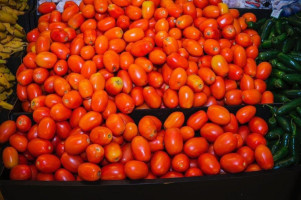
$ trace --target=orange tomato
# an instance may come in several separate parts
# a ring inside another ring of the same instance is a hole
[[[221,125],[225,125],[229,123],[230,121],[230,115],[229,111],[225,108],[221,106],[217,105],[213,105],[208,107],[207,113],[209,120],[210,120],[215,123]]]

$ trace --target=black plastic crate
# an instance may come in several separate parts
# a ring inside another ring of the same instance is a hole
[[[85,199],[177,199],[194,199],[198,198],[207,199],[254,199],[258,200],[263,199],[277,199],[282,200],[297,199],[301,199],[301,192],[300,188],[301,182],[301,166],[296,166],[288,168],[276,170],[272,170],[234,174],[230,174],[210,176],[180,178],[168,179],[142,180],[132,181],[134,180],[87,182],[82,181],[78,182],[60,182],[56,181],[52,182],[28,181],[13,181],[7,180],[8,174],[8,170],[4,170],[0,178],[0,189],[7,200],[24,198],[49,200],[56,199],[72,199],[76,200]],[[175,111],[182,111],[185,115],[186,120],[192,114],[200,110],[207,110],[206,106],[201,108],[183,109],[168,109],[138,110],[134,111],[131,115],[136,123],[145,115],[153,115],[163,121],[167,118],[169,114]],[[257,111],[256,115],[268,119],[271,115],[269,108],[263,105],[256,105]],[[228,106],[229,111],[234,113],[243,106]],[[14,120],[22,114],[31,115],[27,113],[12,113],[9,118]]]

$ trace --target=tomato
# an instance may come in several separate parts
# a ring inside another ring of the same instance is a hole
[[[256,107],[251,105],[247,105],[249,106],[245,106],[239,109],[236,113],[236,117],[237,119],[240,124],[244,124],[248,122],[255,116],[256,112]]]
[[[247,58],[246,66],[244,68],[244,73],[252,77],[255,77],[256,73],[257,66],[255,60],[251,58]]]
[[[179,89],[178,95],[179,97],[179,104],[181,108],[191,108],[193,106],[194,100],[194,94],[193,90],[189,87],[185,85],[183,86]]]
[[[211,64],[213,71],[218,75],[222,77],[225,77],[227,75],[229,71],[229,67],[227,62],[223,56],[220,55],[216,55],[212,57]]]
[[[265,120],[260,117],[253,117],[249,122],[248,124],[249,126],[250,131],[256,133],[258,133],[264,136],[268,131],[268,125]]]
[[[52,118],[48,117],[44,117],[39,123],[38,128],[38,136],[43,139],[48,139],[48,140],[53,138],[56,132],[56,126],[55,122]]]
[[[246,138],[246,144],[251,148],[254,150],[255,150],[257,146],[261,144],[266,145],[267,143],[266,139],[260,134],[258,133],[250,133],[252,134],[248,134]]]
[[[172,162],[171,160],[171,165],[174,171],[179,172],[185,172],[189,167],[189,159],[186,154],[180,153],[173,157]]]
[[[130,123],[127,123],[123,134],[124,139],[130,142],[134,137],[138,135],[138,128],[136,124],[132,122],[128,122]]]
[[[207,39],[206,41],[205,39],[204,46],[204,52],[207,54],[212,56],[217,55],[220,53],[220,45],[218,41],[214,39]]]
[[[183,46],[188,52],[191,56],[202,56],[203,54],[203,49],[201,45],[196,41],[192,39],[185,39],[183,42]]]
[[[177,68],[173,70],[170,75],[169,81],[169,85],[171,89],[175,90],[179,90],[181,87],[185,85],[187,79],[187,75],[186,71],[182,68]]]
[[[224,131],[221,127],[221,126],[218,125],[213,123],[208,123],[204,124],[200,130],[200,135],[210,142],[214,142],[216,139],[218,137],[224,133]]]
[[[126,178],[126,175],[124,169],[124,165],[120,163],[111,163],[113,164],[109,164],[103,167],[101,171],[101,180],[122,180]]]
[[[67,170],[63,168],[58,169],[55,173],[54,176],[54,177],[56,181],[75,181],[75,178],[73,174]]]
[[[244,171],[247,165],[245,160],[240,154],[236,153],[230,153],[221,157],[220,162],[222,168],[226,171],[230,173],[238,173]]]
[[[4,143],[8,141],[10,136],[14,134],[15,133],[17,128],[16,123],[16,122],[11,120],[7,120],[2,123],[1,122],[0,129],[0,143]]]
[[[272,92],[270,91],[266,91],[262,93],[261,104],[270,104],[274,103],[274,97]]]
[[[65,94],[62,99],[63,103],[67,108],[72,109],[78,108],[82,103],[82,98],[79,92],[75,90],[71,90],[71,91]]]
[[[112,114],[110,115],[109,115],[106,121],[106,127],[110,129],[111,130],[113,135],[115,136],[119,136],[122,135],[125,129],[125,123],[121,117],[120,115],[116,114]]]
[[[164,92],[163,97],[163,102],[166,107],[170,108],[174,108],[178,106],[178,103],[179,101],[177,92],[171,89],[168,89]]]
[[[251,148],[247,146],[244,146],[240,148],[237,151],[238,155],[239,154],[245,159],[247,166],[254,162],[255,159],[254,152]]]
[[[86,113],[86,110],[82,107],[77,107],[79,108],[75,108],[72,112],[69,122],[72,128],[74,128],[78,126],[80,118]]]
[[[50,154],[44,154],[42,155],[41,155],[36,159],[35,164],[38,170],[44,173],[51,173],[55,172],[59,168],[61,164],[59,158],[54,155]]]
[[[79,121],[79,127],[84,131],[89,131],[96,127],[97,126],[99,126],[102,122],[103,121],[102,117],[100,113],[94,111],[90,111],[83,115]]]
[[[131,143],[131,147],[134,158],[137,160],[146,162],[150,160],[151,158],[151,153],[150,146],[148,142],[144,137],[140,136],[136,136],[132,139]]]
[[[207,111],[208,118],[213,122],[220,125],[225,125],[229,123],[230,121],[230,115],[229,111],[225,108],[221,106],[217,105],[213,105],[209,107]]]
[[[104,147],[104,155],[105,157],[108,161],[113,163],[114,162],[118,162],[122,157],[122,152],[121,148],[119,144],[115,142],[112,142],[108,144]]]
[[[167,173],[170,168],[171,164],[171,160],[167,153],[164,151],[156,151],[151,158],[150,165],[151,172],[156,176],[161,176]]]
[[[244,103],[253,105],[256,104],[260,103],[262,94],[257,90],[255,89],[248,89],[250,90],[246,90],[242,92],[242,99]]]
[[[254,79],[250,76],[246,74],[244,74],[241,79],[240,82],[240,89],[243,90],[250,90],[255,88]]]
[[[181,112],[174,112],[172,113],[168,116],[164,122],[164,127],[165,129],[172,128],[178,128],[182,127],[183,124],[185,119],[184,114]]]
[[[68,153],[64,152],[61,157],[60,159],[62,166],[66,169],[71,172],[76,173],[78,172],[78,169],[79,165],[83,163],[83,161],[81,157],[77,155],[69,155]]]
[[[260,92],[261,93],[265,92],[267,87],[267,86],[266,82],[261,79],[255,79],[254,82],[254,88]]]
[[[204,68],[200,68],[198,72],[198,74],[203,81],[208,85],[210,85],[214,83],[216,79],[216,76],[214,72],[209,68],[203,67]]]
[[[188,118],[187,122],[187,126],[189,126],[195,130],[195,131],[200,130],[203,125],[208,121],[208,118],[206,112],[202,110],[201,110],[199,111],[198,111],[193,114]]]
[[[25,86],[31,83],[32,83],[33,79],[33,72],[35,72],[31,69],[26,69],[22,71],[16,76],[18,77],[16,77],[19,84],[23,86]]]
[[[19,158],[17,150],[13,147],[5,147],[2,153],[2,157],[3,163],[5,167],[6,168],[10,169],[18,165],[19,161]]]
[[[156,124],[154,120],[148,116],[145,116],[141,118],[138,124],[138,129],[140,134],[145,138],[149,140],[153,140],[157,135],[157,129]]]
[[[131,64],[128,69],[128,72],[131,79],[135,85],[140,86],[145,86],[147,83],[147,75],[144,69],[140,66],[136,64]]]
[[[234,64],[238,65],[238,66],[243,68],[246,65],[247,61],[246,52],[244,48],[242,46],[238,45],[237,46],[234,50]]]
[[[211,93],[213,97],[215,97],[217,99],[222,99],[224,96],[226,91],[225,86],[224,79],[222,77],[218,76],[216,76],[216,78],[215,82],[211,85],[210,86]]]
[[[70,135],[65,141],[65,152],[69,153],[67,154],[75,155],[79,154],[85,151],[85,150],[90,143],[90,140],[88,135],[84,134],[77,134],[73,135]]]
[[[274,167],[273,155],[272,154],[269,148],[262,144],[261,144],[257,146],[255,150],[255,159],[258,164],[260,167],[261,168],[266,170],[271,169]]]
[[[224,102],[225,100],[226,105],[238,105],[242,104],[242,96],[241,98],[242,91],[237,89],[232,89],[234,90],[230,90],[225,93]]]
[[[190,167],[190,168],[186,170],[185,175],[185,177],[194,177],[203,176],[203,174],[201,170],[197,167]]]
[[[10,171],[10,172],[9,176],[10,180],[30,180],[32,175],[31,172],[31,170],[29,166],[28,165],[20,164],[21,165],[17,165],[13,167]]]
[[[272,68],[271,64],[267,62],[262,62],[257,66],[256,77],[256,78],[260,79],[265,80],[270,76]]]
[[[201,154],[198,159],[198,164],[201,170],[204,174],[211,175],[219,174],[220,170],[220,165],[217,159],[214,155],[207,153],[203,153],[205,154]]]
[[[261,170],[260,166],[257,164],[251,164],[246,168],[245,172],[261,171],[259,170]]]
[[[32,123],[29,117],[25,115],[21,115],[16,119],[16,123],[15,124],[17,129],[22,132],[27,132],[31,127]]]
[[[202,154],[206,152],[207,152],[209,145],[206,139],[202,137],[194,137],[187,140],[184,145],[184,150],[185,154],[191,158],[196,158],[200,156]]]
[[[230,132],[226,132],[216,138],[216,139],[213,146],[214,147],[214,151],[217,155],[221,156],[231,152],[235,150],[237,146],[237,139],[234,134]]]
[[[20,101],[22,101],[22,102],[27,100],[27,88],[26,86],[22,86],[22,85],[18,83],[16,89],[17,96]]]
[[[50,13],[56,9],[56,4],[52,2],[45,2],[41,4],[38,6],[38,12],[42,14],[45,14]]]
[[[50,111],[50,116],[56,121],[65,121],[70,118],[72,112],[71,111],[71,110],[66,107],[61,103],[58,103],[54,105],[53,106]]]
[[[83,180],[90,181],[96,181],[100,179],[101,175],[101,170],[99,166],[95,164],[91,163],[83,163],[79,165],[78,170],[78,174]]]
[[[161,106],[162,100],[161,96],[158,93],[155,88],[154,88],[150,86],[147,86],[143,88],[143,98],[146,104],[151,108],[159,108]]]
[[[124,166],[124,170],[127,177],[133,180],[142,179],[144,179],[148,174],[148,167],[145,163],[141,161],[132,160],[127,162],[126,163]]]

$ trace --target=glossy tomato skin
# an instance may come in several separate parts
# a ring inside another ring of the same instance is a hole
[[[16,123],[17,122],[10,120],[8,120],[4,122],[0,125],[0,143],[4,143],[8,141],[10,136],[15,133],[17,128]]]
[[[85,151],[86,147],[90,144],[90,140],[88,135],[86,134],[76,134],[74,135],[70,135],[65,141],[65,151],[69,154],[73,155],[77,155]]]
[[[261,134],[257,133],[250,133],[252,134],[248,134],[246,138],[246,144],[251,148],[254,150],[255,150],[257,146],[261,144],[266,145],[267,143],[266,139]]]
[[[264,119],[260,117],[253,117],[249,122],[248,124],[249,126],[250,131],[256,133],[258,133],[264,136],[268,131],[268,125]]]
[[[134,158],[137,160],[146,162],[150,160],[151,158],[151,151],[150,146],[148,142],[144,137],[140,136],[136,136],[132,139],[131,143],[131,147]]]
[[[181,134],[180,129],[176,128],[168,128],[170,129],[166,129],[164,139],[165,148],[169,155],[175,155],[181,152],[183,148],[183,139]]]
[[[272,154],[269,148],[262,144],[261,144],[257,146],[255,150],[255,159],[258,164],[261,168],[266,170],[271,169],[274,167],[274,162]]]
[[[217,138],[214,143],[214,150],[217,155],[221,156],[225,154],[229,153],[235,150],[237,146],[237,139],[233,133],[229,132],[225,133],[224,133],[218,137]]]
[[[122,180],[126,178],[126,175],[124,169],[124,165],[120,163],[113,163],[111,164],[105,165],[102,169],[101,176],[101,180]]]
[[[213,123],[206,123],[200,130],[200,135],[210,142],[214,142],[218,136],[219,137],[222,133],[223,135],[224,131],[221,126],[218,125]]]
[[[185,154],[191,158],[196,158],[200,156],[202,154],[208,151],[209,145],[206,139],[202,137],[194,137],[189,139],[185,142],[184,147],[183,149]]]
[[[133,180],[141,179],[145,178],[148,174],[148,168],[147,164],[141,161],[131,160],[133,161],[128,161],[124,166],[124,170],[127,177]]]
[[[9,176],[11,180],[27,180],[31,179],[31,170],[29,166],[28,165],[24,165],[20,164],[22,165],[17,165],[10,170],[10,174]]]
[[[36,157],[43,154],[48,154],[52,153],[54,148],[51,142],[48,140],[37,138],[35,138],[31,140],[28,142],[27,150],[28,148],[29,153]]]
[[[69,155],[68,153],[64,152],[61,157],[60,160],[63,167],[69,171],[73,173],[77,173],[78,171],[78,169],[79,165],[83,163],[84,162],[82,158],[78,155]]]
[[[239,154],[245,159],[247,166],[254,162],[255,158],[255,156],[254,152],[251,148],[247,146],[244,146],[240,148],[237,151],[238,155]]]
[[[200,130],[200,129],[208,120],[208,118],[206,112],[202,110],[199,111],[193,114],[189,117],[187,121],[187,125],[194,129],[195,131]]]
[[[90,181],[96,181],[100,179],[101,174],[101,170],[99,166],[95,164],[91,163],[82,163],[78,168],[78,174],[83,180]]]
[[[249,106],[245,106],[239,109],[236,113],[236,117],[237,119],[240,124],[244,124],[248,122],[255,116],[256,112],[256,107],[251,105],[247,105]]]
[[[122,158],[122,152],[121,148],[119,144],[115,142],[112,142],[110,143],[104,147],[104,155],[107,160],[112,163],[117,162]]]
[[[63,168],[61,168],[57,170],[54,175],[55,180],[60,181],[75,181],[75,178],[73,174],[67,170]]]
[[[238,173],[244,171],[247,165],[245,160],[240,154],[236,153],[230,153],[221,157],[220,162],[221,163],[221,167],[226,171],[232,173]]]
[[[203,173],[209,175],[215,175],[220,173],[220,165],[217,159],[214,155],[207,153],[203,153],[205,154],[201,154],[198,159],[198,164]]]
[[[230,115],[229,111],[225,108],[221,106],[217,105],[213,105],[209,107],[207,111],[208,118],[213,122],[220,125],[225,125],[229,123],[230,121]]]
[[[2,157],[3,163],[6,168],[10,169],[16,166],[17,164],[18,166],[19,158],[18,153],[16,149],[13,147],[7,147],[3,150],[2,155]]]
[[[40,155],[36,160],[35,164],[38,170],[44,173],[51,173],[55,172],[59,168],[61,164],[59,158],[54,155],[50,154],[42,154],[44,155]]]
[[[150,162],[150,168],[152,172],[155,176],[161,176],[167,173],[167,172],[170,168],[171,164],[171,160],[168,154],[164,151],[156,151],[153,155]]]

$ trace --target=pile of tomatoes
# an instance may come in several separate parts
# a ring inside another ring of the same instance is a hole
[[[72,1],[66,2],[63,13],[57,11],[54,3],[45,3],[39,6],[39,12],[44,14],[39,18],[38,27],[27,33],[28,46],[26,55],[16,74],[18,82],[17,89],[18,98],[22,101],[23,110],[31,111],[44,106],[51,108],[54,103],[62,102],[64,110],[73,109],[82,106],[88,111],[102,112],[105,118],[111,113],[118,111],[128,114],[136,108],[173,108],[177,107],[186,108],[214,105],[229,105],[273,103],[273,94],[267,90],[265,81],[271,73],[271,65],[267,62],[263,62],[257,65],[255,61],[260,43],[260,37],[256,31],[247,28],[247,21],[256,21],[256,15],[247,12],[240,17],[237,9],[228,9],[227,5],[218,0],[196,0],[192,1],[182,0],[155,0],[149,1],[137,0],[133,1],[123,0],[83,0],[79,6]]]
[[[51,117],[44,117],[36,124],[32,125],[30,118],[24,115],[19,116],[16,121],[7,121],[0,125],[0,137],[1,143],[9,140],[10,146],[3,149],[3,160],[5,167],[10,169],[10,179],[15,180],[39,180],[48,181],[52,180],[63,181],[86,180],[86,181],[136,179],[174,178],[233,173],[246,172],[272,169],[274,165],[272,154],[267,146],[264,136],[268,131],[268,126],[264,119],[256,116],[256,107],[250,105],[240,108],[235,114],[231,113],[225,108],[219,105],[211,105],[206,111],[200,110],[194,113],[186,119],[183,113],[179,111],[173,112],[162,123],[159,118],[150,115],[142,116],[137,126],[130,117],[121,113],[110,115],[107,121],[101,125],[101,122],[86,123],[86,117],[95,111],[87,112],[79,121],[72,118],[70,122],[64,121],[55,122]],[[81,128],[72,128],[78,123]]]
[[[272,71],[269,62],[255,63],[261,38],[256,31],[247,28],[247,21],[256,21],[256,16],[250,12],[240,15],[238,10],[230,8],[219,0],[146,0],[83,0],[78,7],[73,1],[67,1],[62,13],[56,10],[56,5],[50,1],[39,5],[38,11],[43,15],[39,18],[38,26],[27,34],[28,45],[27,53],[17,71],[17,95],[25,112],[32,112],[33,122],[27,115],[21,115],[15,121],[6,121],[0,125],[0,143],[9,142],[10,146],[3,150],[3,160],[6,168],[10,169],[10,178],[14,180],[112,180],[196,176],[268,169],[273,168],[273,160],[264,137],[268,128],[264,120],[255,116],[257,110],[252,104],[273,103],[273,94],[266,90],[266,80]],[[137,125],[129,115],[135,109],[170,108],[187,108],[207,106],[209,111],[200,111],[189,117],[186,126],[183,112],[172,113],[163,124],[156,116],[144,116]],[[239,105],[250,104],[234,115],[229,113],[222,105]]]

